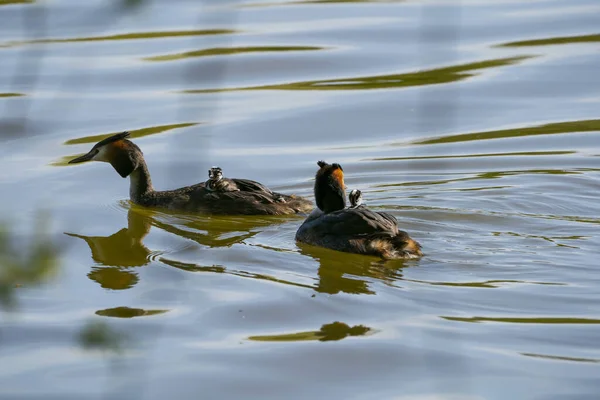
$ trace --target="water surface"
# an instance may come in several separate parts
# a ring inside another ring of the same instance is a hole
[[[486,1],[169,1],[88,2],[57,0],[45,2],[0,1],[0,219],[6,223],[15,249],[30,250],[40,209],[48,211],[50,237],[60,252],[60,271],[44,285],[16,281],[17,309],[0,314],[0,397],[59,399],[106,398],[409,399],[596,399],[600,391],[600,295],[596,261],[600,255],[598,196],[600,185],[600,52],[600,7],[594,0]],[[310,196],[317,159],[343,164],[348,187],[362,189],[368,206],[393,213],[425,250],[423,260],[386,261],[295,244],[294,235],[303,217],[212,217],[143,209],[127,202],[128,186],[106,163],[65,164],[103,138],[126,129],[143,150],[157,189],[173,188],[205,180],[208,167],[219,164],[228,176],[256,179],[276,190]]]

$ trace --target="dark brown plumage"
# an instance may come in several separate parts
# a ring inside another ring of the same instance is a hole
[[[373,211],[362,205],[351,208],[345,208],[345,197],[342,168],[319,161],[320,168],[316,175],[315,182],[315,197],[319,210],[314,210],[297,231],[296,240],[304,243],[346,252],[378,256],[384,258],[414,258],[422,255],[421,246],[405,232],[398,229],[397,219],[389,213]]]
[[[207,188],[205,182],[173,190],[163,191],[157,191],[153,188],[149,172],[141,151],[137,145],[126,139],[130,135],[125,132],[105,139],[94,146],[90,152],[80,157],[73,159],[68,163],[77,163],[91,160],[109,162],[122,177],[130,176],[130,201],[143,206],[214,214],[247,215],[278,215],[293,214],[301,212],[309,212],[313,207],[310,201],[301,197],[273,192],[265,186],[257,182],[244,179],[229,179],[239,191],[217,191]]]

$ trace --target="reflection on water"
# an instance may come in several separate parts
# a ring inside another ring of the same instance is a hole
[[[539,358],[543,359],[561,361],[579,362],[590,363],[600,363],[600,359],[585,358],[560,356],[528,353],[521,353],[521,355],[529,357]]]
[[[207,93],[249,90],[360,90],[383,89],[440,84],[463,80],[475,76],[479,70],[510,65],[528,59],[534,56],[519,56],[514,57],[482,61],[455,66],[445,67],[410,73],[362,77],[298,82],[285,84],[270,85],[235,88],[186,90],[185,93]]]
[[[221,266],[201,266],[158,256],[161,252],[153,252],[144,245],[143,240],[148,234],[152,226],[210,248],[219,247],[230,247],[254,236],[259,232],[258,228],[285,222],[297,217],[267,217],[207,216],[157,212],[132,205],[127,214],[127,222],[128,226],[109,236],[88,236],[72,233],[64,233],[69,236],[83,239],[88,245],[92,253],[92,258],[98,265],[92,267],[88,277],[105,288],[116,290],[130,289],[139,282],[138,275],[129,268],[145,266],[154,259],[176,268],[192,272],[202,272],[225,273],[252,278],[279,281],[275,278],[269,276],[227,269]]]
[[[198,122],[189,122],[187,123],[180,123],[149,127],[132,130],[128,130],[132,139],[143,137],[166,132],[172,130],[198,125]],[[94,144],[104,139],[121,132],[113,132],[109,133],[82,137],[65,141],[64,145],[90,144],[94,142]]]
[[[369,282],[374,280],[391,284],[402,277],[401,270],[404,265],[405,260],[381,260],[375,257],[354,255],[308,245],[298,242],[302,254],[309,256],[319,262],[318,275],[319,280],[315,290],[322,293],[333,294],[343,293],[354,294],[375,294],[374,290],[369,286]]]
[[[130,289],[139,282],[138,274],[130,268],[144,266],[155,260],[175,268],[190,272],[219,273],[307,288],[323,293],[376,294],[368,284],[372,281],[379,281],[391,285],[402,277],[401,270],[404,266],[404,260],[390,260],[384,261],[374,257],[349,254],[302,244],[298,244],[301,253],[318,262],[319,266],[317,272],[318,283],[314,286],[282,279],[269,275],[217,265],[204,265],[177,260],[148,249],[142,241],[149,233],[152,226],[161,230],[195,242],[207,248],[221,248],[243,243],[260,232],[260,228],[298,219],[290,217],[253,217],[245,218],[224,216],[210,217],[198,215],[170,214],[148,210],[136,206],[129,208],[127,215],[128,226],[109,236],[88,236],[72,233],[65,233],[70,236],[82,239],[87,243],[92,253],[92,258],[96,264],[88,275],[90,279],[99,283],[101,287],[116,290]]]
[[[15,308],[17,304],[15,289],[26,287],[38,286],[48,282],[58,274],[61,249],[49,236],[48,217],[40,214],[36,219],[33,231],[29,238],[29,242],[22,246],[23,239],[6,223],[0,221],[0,306],[9,309]]]
[[[174,61],[188,58],[212,56],[237,54],[279,52],[310,51],[322,50],[322,47],[308,46],[255,46],[253,47],[238,47],[216,48],[212,48],[186,52],[156,56],[144,58],[145,61]]]
[[[91,322],[86,325],[79,334],[78,340],[81,347],[87,350],[97,350],[118,353],[122,352],[128,339],[126,335],[116,330],[109,325],[103,322]]]
[[[595,119],[591,120],[585,120],[551,123],[537,126],[498,130],[463,134],[447,136],[417,141],[412,144],[432,144],[449,143],[486,140],[495,139],[527,136],[548,135],[570,133],[596,132],[600,130],[600,120]]]
[[[461,317],[441,316],[441,318],[452,321],[476,323],[481,322],[517,323],[518,324],[600,324],[600,319],[599,319],[568,317],[533,317],[529,318],[511,317]]]
[[[0,393],[7,398],[83,399],[100,397],[157,399],[206,397],[223,399],[390,398],[595,398],[600,390],[598,340],[600,306],[596,265],[600,248],[598,204],[600,146],[597,0],[509,1],[245,0],[224,2],[117,0],[109,2],[51,1],[20,5],[23,1],[0,0],[0,172],[0,209],[11,223],[8,242],[0,240],[0,299],[2,310],[18,299],[18,313],[0,315]],[[149,210],[119,202],[127,184],[101,168],[53,168],[51,162],[61,165],[103,138],[131,127],[152,153],[161,186],[169,187],[198,178],[197,157],[213,160],[230,171],[273,183],[275,189],[311,193],[315,159],[334,158],[347,167],[348,186],[364,189],[371,207],[391,212],[430,249],[422,260],[388,261],[295,244],[294,235],[303,218],[226,218]],[[55,238],[66,241],[59,275],[53,268],[34,268],[36,257],[44,256],[29,239],[30,221],[41,204],[51,209]],[[110,372],[104,356],[135,346],[137,351],[115,363],[132,368]],[[89,193],[80,189],[93,184],[103,189]]]
[[[130,289],[139,281],[137,274],[127,268],[132,267],[139,267],[148,264],[151,252],[142,242],[143,238],[150,232],[151,224],[149,218],[130,209],[127,215],[128,226],[107,237],[95,236],[87,236],[71,233],[66,233],[67,235],[85,240],[92,253],[92,259],[100,266],[94,266],[88,276],[92,280],[97,282],[104,288],[116,290]]]
[[[95,314],[101,316],[111,317],[118,318],[131,318],[145,316],[149,316],[163,314],[170,310],[148,310],[136,308],[124,307],[117,307],[115,308],[105,309],[96,311]]]
[[[498,47],[515,47],[538,46],[556,45],[565,44],[588,43],[600,42],[600,34],[595,34],[591,35],[571,36],[561,37],[557,37],[541,39],[519,41],[511,42],[499,45]]]
[[[286,342],[309,341],[338,341],[350,337],[363,336],[373,332],[371,328],[361,325],[350,326],[344,323],[338,321],[329,324],[325,324],[317,331],[309,331],[286,334],[251,336],[247,340],[269,342]]]
[[[25,41],[19,41],[4,43],[0,47],[17,46],[27,44],[42,44],[65,43],[93,42],[100,41],[114,41],[137,40],[142,40],[169,38],[186,37],[214,35],[224,35],[238,33],[238,31],[229,29],[208,29],[206,30],[190,30],[168,31],[159,31],[141,32],[129,33],[101,36],[79,37],[69,38],[59,38],[41,39]]]
[[[0,6],[4,5],[15,4],[25,4],[30,3],[30,4],[35,2],[35,0],[0,0]]]

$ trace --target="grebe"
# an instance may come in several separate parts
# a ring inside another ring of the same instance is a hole
[[[208,171],[209,178],[206,182],[206,188],[213,191],[237,191],[241,190],[236,186],[238,185],[232,179],[224,178],[223,177],[222,169],[219,167],[211,167]]]
[[[362,198],[362,193],[361,191],[357,189],[353,189],[349,194],[350,208],[356,208],[362,206],[363,201]]]
[[[405,232],[398,229],[398,223],[395,217],[390,214],[382,212],[375,212],[360,204],[361,194],[358,190],[351,192],[351,208],[345,208],[345,188],[343,170],[339,164],[329,164],[323,161],[318,161],[319,169],[316,174],[314,189],[316,202],[318,210],[313,211],[296,232],[296,241],[346,252],[378,256],[385,259],[406,258],[414,258],[422,256],[421,246]]]
[[[140,148],[132,142],[126,139],[131,134],[123,132],[104,139],[93,146],[89,153],[69,161],[70,164],[88,161],[101,161],[110,163],[113,167],[123,178],[130,176],[130,200],[134,203],[142,206],[199,212],[211,214],[248,215],[282,215],[309,212],[312,208],[312,204],[309,200],[292,195],[286,195],[273,192],[265,186],[257,182],[244,179],[229,179],[237,190],[233,191],[212,190],[206,187],[206,182],[173,190],[163,191],[155,191],[152,185],[149,171]]]

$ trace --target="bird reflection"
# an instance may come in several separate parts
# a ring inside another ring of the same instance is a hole
[[[139,267],[147,265],[158,252],[149,250],[142,241],[148,234],[152,226],[184,238],[189,239],[207,247],[228,247],[252,237],[260,232],[258,228],[277,223],[288,221],[290,217],[216,217],[167,214],[156,212],[148,214],[148,210],[141,210],[134,207],[128,209],[127,220],[128,226],[109,236],[88,236],[71,233],[65,234],[85,240],[92,253],[92,258],[98,265],[94,266],[88,275],[90,279],[98,283],[104,288],[115,290],[129,289],[137,284],[139,280],[138,274],[130,269],[133,267]],[[228,273],[224,267],[208,267],[204,269],[194,269],[194,271],[219,272]],[[160,261],[172,266],[175,262],[161,258]]]
[[[282,279],[262,273],[258,274],[251,271],[235,270],[222,265],[204,265],[183,262],[165,257],[155,257],[161,252],[149,250],[142,242],[153,227],[193,241],[207,247],[226,247],[239,243],[259,233],[259,228],[279,222],[289,221],[290,217],[283,218],[247,217],[209,217],[158,213],[131,207],[127,214],[127,227],[109,236],[87,236],[71,233],[67,235],[85,240],[92,253],[92,258],[96,264],[88,274],[89,278],[104,288],[115,290],[129,289],[138,283],[139,277],[134,269],[148,264],[154,259],[174,268],[195,272],[223,273],[253,279],[270,281],[309,289],[328,294],[346,293],[351,294],[375,294],[372,282],[377,281],[392,284],[402,278],[401,269],[407,261],[399,260],[382,261],[376,258],[334,251],[299,243],[301,254],[311,257],[319,263],[316,284],[301,283]]]
[[[341,293],[358,294],[375,294],[374,290],[369,286],[370,281],[374,279],[390,284],[402,278],[401,269],[405,264],[405,260],[383,260],[372,257],[358,256],[353,254],[334,251],[304,244],[298,243],[301,253],[315,259],[320,265],[317,272],[319,280],[315,290],[322,293],[333,294]]]
[[[92,253],[92,259],[100,266],[95,266],[88,275],[90,279],[97,282],[104,288],[116,290],[121,290],[133,287],[139,280],[137,274],[129,270],[130,267],[139,267],[148,264],[151,252],[142,242],[143,238],[150,232],[151,224],[149,218],[129,209],[128,216],[128,226],[109,236],[87,236],[70,233],[65,234],[85,240]]]

